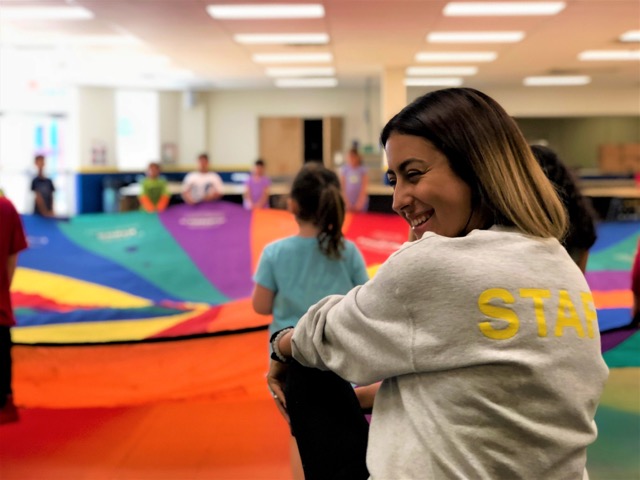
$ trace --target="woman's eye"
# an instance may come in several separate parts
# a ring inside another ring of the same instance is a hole
[[[388,184],[391,186],[395,186],[396,184],[397,183],[395,178],[387,178]]]
[[[421,175],[424,172],[412,170],[406,173],[406,175],[408,179],[412,179],[414,180]]]

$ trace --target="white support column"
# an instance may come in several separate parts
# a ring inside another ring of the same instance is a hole
[[[394,68],[384,70],[381,83],[381,103],[382,127],[407,104],[407,89],[404,83],[404,79],[405,75],[404,68]],[[386,156],[383,152],[382,161],[383,163],[382,168],[386,170],[387,167]]]

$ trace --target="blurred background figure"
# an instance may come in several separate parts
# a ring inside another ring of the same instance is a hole
[[[246,183],[246,189],[243,196],[243,204],[245,208],[250,210],[257,209],[269,208],[269,188],[271,185],[271,180],[265,173],[265,164],[262,159],[258,159],[255,163],[250,176]]]
[[[198,171],[188,173],[185,177],[183,183],[182,197],[184,202],[191,205],[209,201],[215,201],[222,197],[223,191],[223,183],[221,177],[216,173],[209,170],[209,159],[207,153],[199,154],[198,161]]]
[[[0,424],[18,421],[18,413],[13,400],[12,385],[12,364],[11,351],[12,343],[10,329],[15,323],[10,293],[10,289],[17,263],[18,253],[28,247],[20,217],[13,205],[6,197],[0,197],[0,331]]]
[[[595,220],[595,214],[589,200],[582,195],[573,174],[551,148],[541,145],[532,145],[531,149],[536,159],[549,179],[556,189],[568,213],[569,225],[567,234],[563,241],[563,245],[576,263],[584,273],[586,269],[589,251],[597,239]]]
[[[368,179],[367,168],[362,165],[362,158],[356,148],[352,148],[349,152],[347,159],[347,163],[340,169],[340,179],[344,195],[347,211],[354,212],[362,212],[367,211],[368,207],[369,199],[367,191],[368,183]]]
[[[139,197],[141,208],[150,213],[164,211],[169,204],[170,198],[166,179],[160,176],[161,172],[159,164],[155,162],[151,162],[148,167],[147,175],[141,183],[142,191]]]
[[[633,296],[632,318],[631,325],[633,327],[640,327],[640,241],[636,250],[634,262],[632,268],[632,279],[631,288]]]
[[[34,214],[49,217],[54,217],[53,202],[53,196],[55,189],[52,181],[44,175],[45,161],[44,155],[36,155],[34,162],[37,169],[37,176],[32,180],[31,189],[35,195]]]

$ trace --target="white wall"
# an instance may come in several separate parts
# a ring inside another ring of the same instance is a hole
[[[339,116],[344,118],[344,150],[355,140],[359,140],[361,145],[372,144],[377,150],[377,138],[382,127],[381,116],[380,95],[376,87],[369,94],[362,88],[336,88],[331,89],[265,90],[220,91],[198,92],[188,105],[182,92],[160,92],[160,142],[176,143],[178,151],[178,165],[187,168],[194,167],[198,153],[209,152],[213,168],[249,167],[259,154],[258,119],[262,116],[296,116],[308,118],[319,118],[325,116]],[[483,90],[504,106],[508,113],[514,116],[525,117],[640,115],[640,90],[636,87],[608,90],[590,85],[578,88],[524,88]],[[77,144],[80,168],[91,166],[91,148],[94,141],[104,142],[107,149],[107,166],[115,167],[115,130],[114,89],[80,88],[77,93],[78,103],[75,119],[78,130]],[[411,88],[407,97],[410,101],[428,90]]]
[[[208,133],[208,121],[209,117],[208,94],[204,92],[192,93],[188,95],[185,92],[178,111],[174,113],[180,120],[178,152],[178,163],[195,169],[197,161],[197,156],[202,153],[207,152],[211,155],[212,151],[208,148],[209,144]],[[185,96],[191,97],[191,100],[185,101]],[[214,161],[210,162],[215,165]]]
[[[311,118],[330,115],[341,116],[345,119],[344,148],[348,148],[352,140],[358,139],[362,145],[370,143],[377,149],[377,139],[382,126],[380,110],[380,93],[374,88],[370,96],[362,89],[338,89],[306,90],[220,91],[208,93],[208,143],[213,165],[223,167],[247,166],[258,156],[258,120],[260,116],[298,116]],[[482,90],[497,100],[511,115],[522,117],[587,116],[640,115],[640,89],[633,87],[611,90],[590,85],[577,88],[535,88],[489,89]],[[429,90],[424,89],[410,88],[407,97],[409,102]],[[368,108],[370,121],[366,123],[365,114]]]
[[[159,134],[161,146],[167,144],[173,144],[177,149],[180,144],[181,116],[176,114],[181,108],[181,92],[163,91],[159,93]],[[178,150],[177,154],[179,157],[180,153]],[[160,158],[156,160],[162,160]]]
[[[90,168],[96,166],[92,160],[92,150],[96,145],[104,146],[106,153],[106,163],[102,166],[116,168],[116,128],[115,105],[115,90],[106,88],[91,88],[85,87],[77,89],[76,96],[76,105],[73,112],[74,130],[78,136],[73,140],[77,146],[77,152],[80,168]]]
[[[640,115],[640,89],[637,85],[626,88],[606,89],[592,85],[577,87],[526,87],[507,89],[479,89],[499,102],[510,115],[518,117],[550,117]],[[429,90],[410,87],[408,98],[410,102]]]
[[[378,92],[372,93],[368,101],[364,89],[335,89],[266,90],[258,91],[222,91],[210,92],[208,96],[208,112],[209,116],[208,137],[208,149],[213,167],[249,167],[259,154],[259,142],[258,121],[260,117],[291,116],[309,118],[320,118],[326,116],[338,116],[344,118],[344,149],[348,148],[352,140],[359,140],[361,145],[372,143],[375,147],[380,129],[380,101]],[[370,121],[369,125],[365,120],[367,110]]]

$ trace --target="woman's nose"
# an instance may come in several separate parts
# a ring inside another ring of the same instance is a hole
[[[405,188],[398,182],[394,188],[393,197],[392,208],[396,213],[400,214],[404,207],[408,206],[410,202],[410,197],[406,188]]]

